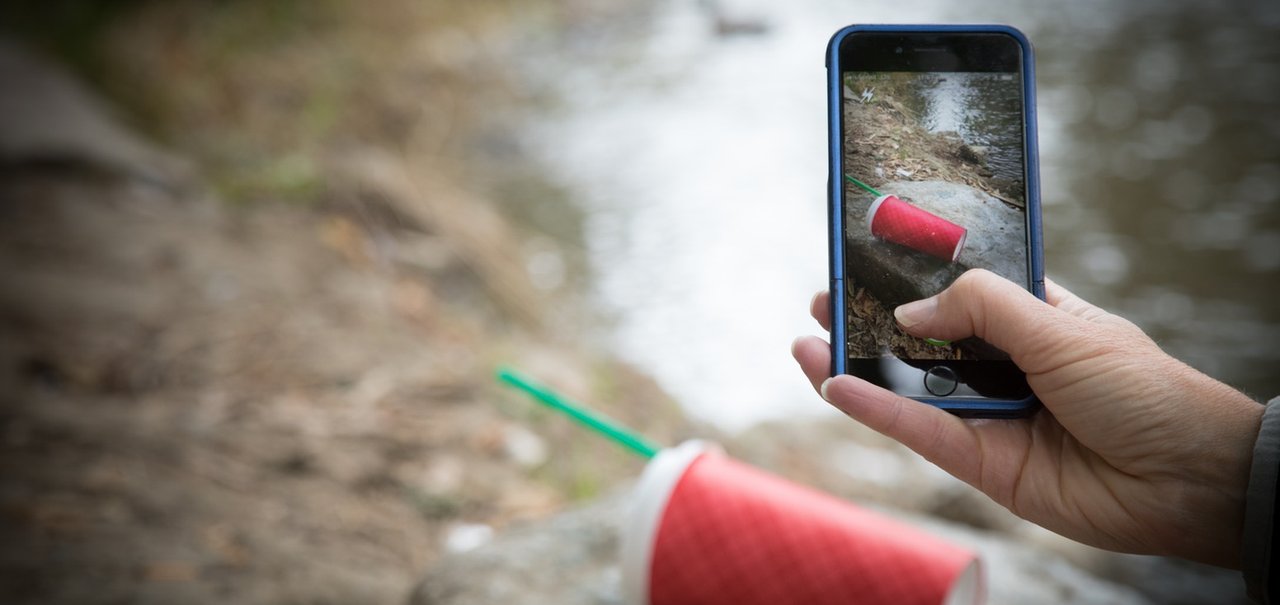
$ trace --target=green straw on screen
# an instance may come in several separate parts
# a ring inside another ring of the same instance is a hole
[[[537,401],[571,418],[575,421],[646,458],[653,458],[661,448],[639,434],[604,416],[590,410],[581,404],[570,401],[546,387],[532,381],[509,368],[501,367],[496,372],[497,379],[522,391]]]
[[[873,188],[845,173],[844,178],[849,181],[855,185],[877,196],[881,196],[882,194]]]

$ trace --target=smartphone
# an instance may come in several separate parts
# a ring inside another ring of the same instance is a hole
[[[1032,46],[1024,35],[1012,27],[993,25],[852,25],[834,34],[827,50],[829,117],[829,210],[832,372],[853,374],[892,391],[968,417],[1020,417],[1040,407],[1023,374],[1003,351],[975,337],[955,342],[921,340],[899,329],[891,311],[898,305],[939,293],[969,268],[986,268],[1044,297]]]

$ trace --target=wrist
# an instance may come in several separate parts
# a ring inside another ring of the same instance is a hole
[[[1203,526],[1217,528],[1215,536],[1205,536],[1209,541],[1192,546],[1193,550],[1183,556],[1222,567],[1241,569],[1242,538],[1245,533],[1247,504],[1255,447],[1262,423],[1265,407],[1237,390],[1197,372],[1207,388],[1190,391],[1204,397],[1198,404],[1215,417],[1203,418],[1199,477],[1211,488],[1210,499],[1202,513]],[[1276,478],[1274,465],[1271,478],[1273,486]]]
[[[1266,589],[1265,585],[1272,566],[1271,560],[1272,540],[1275,532],[1276,500],[1280,468],[1280,398],[1272,400],[1263,414],[1254,447],[1250,474],[1246,490],[1240,541],[1241,545],[1240,564],[1251,595],[1260,600]]]

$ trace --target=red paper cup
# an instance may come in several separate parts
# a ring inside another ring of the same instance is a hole
[[[876,237],[906,246],[953,263],[958,257],[967,237],[967,230],[962,227],[891,195],[885,195],[876,199],[867,211],[867,225],[872,234]]]
[[[649,463],[640,481],[622,537],[622,578],[625,601],[635,605],[782,605],[786,604],[825,605],[957,605],[983,602],[985,590],[980,563],[972,553],[899,522],[732,460],[711,444],[694,441],[663,451]]]

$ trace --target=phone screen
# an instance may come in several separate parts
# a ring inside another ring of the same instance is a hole
[[[1011,37],[997,34],[897,34],[851,35],[842,49],[841,160],[843,190],[845,346],[847,371],[904,395],[928,398],[988,398],[1018,400],[1031,395],[1024,376],[1004,352],[976,338],[952,342],[922,340],[899,329],[891,311],[898,305],[938,294],[969,268],[985,268],[1031,290],[1029,254],[1027,116],[1020,46]]]

